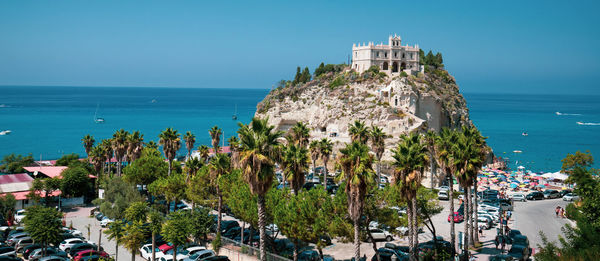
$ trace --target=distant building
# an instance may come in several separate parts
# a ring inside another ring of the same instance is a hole
[[[422,70],[419,61],[419,45],[411,46],[407,45],[403,46],[401,44],[401,37],[396,35],[392,36],[390,34],[388,45],[384,45],[383,43],[376,45],[372,42],[365,44],[353,44],[352,51],[352,68],[358,72],[361,73],[367,70],[372,66],[378,66],[380,70],[392,76],[398,75],[403,71],[409,74],[414,74]]]

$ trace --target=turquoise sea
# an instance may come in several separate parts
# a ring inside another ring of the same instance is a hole
[[[0,136],[0,157],[12,153],[31,154],[37,159],[53,159],[72,152],[85,155],[80,139],[87,134],[92,134],[97,140],[111,137],[115,130],[122,128],[129,131],[140,130],[144,135],[145,141],[158,140],[157,135],[167,127],[173,127],[181,133],[192,131],[197,137],[197,144],[210,144],[208,129],[216,124],[223,129],[226,137],[234,135],[237,128],[237,122],[248,122],[255,112],[256,105],[269,91],[264,89],[204,89],[182,88],[133,88],[67,87],[20,87],[2,86],[0,90],[0,130],[11,130],[12,134]],[[560,167],[560,161],[566,154],[579,150],[589,150],[600,159],[600,123],[600,97],[587,96],[484,94],[465,94],[472,120],[485,136],[497,155],[509,158],[512,169],[520,164],[534,171],[557,171]],[[93,119],[97,109],[99,116],[107,121],[103,124],[96,124]],[[231,120],[237,106],[238,121]],[[577,121],[591,125],[577,125]],[[183,146],[179,154],[186,154]],[[522,132],[527,132],[529,136],[523,136]],[[518,149],[523,153],[512,153]]]

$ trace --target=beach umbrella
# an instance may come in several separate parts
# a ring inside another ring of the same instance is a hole
[[[544,188],[545,186],[546,185],[540,184],[539,183],[536,187]]]
[[[511,188],[515,188],[519,186],[518,185],[514,183],[511,183],[510,186]]]
[[[521,184],[521,185],[518,186],[520,187],[525,187],[526,185],[525,184]]]

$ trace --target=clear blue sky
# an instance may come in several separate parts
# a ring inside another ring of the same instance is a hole
[[[385,42],[390,33],[402,35],[403,44],[419,44],[424,50],[442,51],[447,69],[453,74],[464,92],[503,92],[600,94],[599,81],[600,61],[600,1],[402,1],[271,1],[267,2],[249,1],[230,2],[220,1],[0,1],[0,85],[133,86],[204,87],[267,88],[280,79],[293,77],[297,65],[308,66],[312,71],[320,62],[341,63],[346,61],[353,42]]]

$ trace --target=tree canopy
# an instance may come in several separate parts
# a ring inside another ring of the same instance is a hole
[[[105,215],[112,219],[119,219],[125,217],[125,211],[133,202],[140,202],[144,200],[143,198],[133,185],[125,182],[119,177],[114,177],[107,180],[107,183],[103,185],[105,192],[105,199],[98,199],[94,200],[94,204],[100,205],[100,211]]]
[[[141,157],[137,159],[128,166],[123,170],[124,180],[132,184],[148,185],[160,178],[167,176],[168,170],[168,164],[161,156],[159,151],[155,149],[149,148],[144,148]]]
[[[84,195],[90,191],[91,186],[88,171],[81,167],[69,167],[61,173],[62,178],[61,187],[62,195],[70,197],[79,197]]]
[[[54,208],[38,206],[32,206],[27,209],[27,214],[23,220],[24,220],[25,231],[29,233],[30,237],[36,242],[46,246],[50,244],[58,244],[62,239],[61,235],[62,233],[62,224],[61,222],[62,214]]]
[[[3,158],[0,162],[0,172],[9,173],[9,174],[16,173],[22,173],[26,172],[23,167],[29,166],[33,165],[34,161],[33,157],[30,155],[26,156],[18,155],[13,153],[5,156]]]

